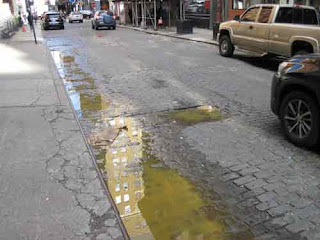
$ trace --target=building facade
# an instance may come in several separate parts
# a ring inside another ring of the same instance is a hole
[[[109,7],[112,12],[113,10],[122,24],[132,24],[136,26],[154,26],[156,22],[157,27],[166,27],[175,26],[177,20],[184,19],[192,21],[193,25],[197,27],[207,28],[212,27],[210,23],[217,22],[217,23],[233,19],[235,15],[240,15],[251,6],[255,4],[298,4],[312,6],[319,10],[320,10],[319,4],[320,0],[128,0],[124,1],[120,0],[109,0]]]

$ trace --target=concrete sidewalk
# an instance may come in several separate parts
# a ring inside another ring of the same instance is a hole
[[[37,33],[40,44],[35,45],[31,31],[16,33],[12,39],[0,42],[1,57],[0,62],[0,183],[0,233],[1,239],[42,239],[46,240],[73,239],[84,239],[115,240],[126,239],[124,230],[103,182],[82,133],[61,81],[58,76],[49,51],[41,42],[41,31],[38,27]]]
[[[192,41],[205,43],[209,44],[218,45],[217,41],[213,40],[213,34],[212,30],[206,29],[197,28],[193,28],[193,34],[178,34],[176,33],[176,29],[175,27],[171,27],[162,29],[157,29],[159,30],[155,31],[152,29],[146,29],[138,27],[134,27],[129,25],[118,25],[118,27],[126,28],[138,31],[144,32],[149,34],[160,35],[170,37],[187,40]]]

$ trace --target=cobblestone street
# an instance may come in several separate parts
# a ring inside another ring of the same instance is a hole
[[[285,139],[280,127],[280,122],[270,109],[270,94],[271,80],[281,60],[272,58],[250,56],[238,51],[233,58],[223,58],[218,53],[218,48],[213,45],[143,33],[124,28],[113,30],[92,30],[89,21],[83,24],[66,24],[65,31],[48,31],[43,33],[44,42],[50,50],[72,58],[78,68],[96,81],[87,88],[89,89],[93,84],[97,93],[117,103],[117,110],[108,111],[109,119],[121,116],[130,117],[137,122],[142,131],[150,136],[151,152],[168,167],[176,170],[198,188],[203,198],[208,198],[213,202],[216,210],[229,213],[221,217],[226,222],[237,222],[234,227],[226,230],[232,232],[246,225],[256,240],[286,240],[302,239],[315,240],[320,239],[320,168],[319,153],[295,147]],[[211,105],[220,110],[223,116],[223,120],[194,124],[185,124],[167,117],[167,113],[198,107],[203,105]],[[89,124],[83,111],[78,117],[84,131],[88,137],[98,123]]]

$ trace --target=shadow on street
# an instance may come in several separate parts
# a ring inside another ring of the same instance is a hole
[[[249,55],[240,54],[236,54],[235,53],[234,58],[245,62],[253,66],[273,71],[277,71],[279,64],[285,60],[283,59],[272,56],[266,56],[260,57]]]

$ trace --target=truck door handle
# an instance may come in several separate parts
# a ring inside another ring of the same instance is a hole
[[[253,26],[249,26],[249,28],[251,31],[254,27]]]

